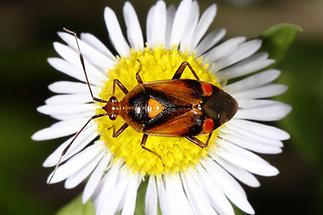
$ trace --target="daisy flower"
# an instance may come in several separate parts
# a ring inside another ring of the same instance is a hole
[[[117,16],[110,7],[105,8],[104,17],[110,40],[118,54],[116,57],[102,42],[90,33],[82,33],[78,41],[82,53],[90,85],[94,96],[107,101],[112,95],[113,80],[118,79],[129,91],[138,85],[135,76],[140,66],[143,67],[140,75],[144,83],[159,80],[170,80],[182,62],[188,62],[201,80],[211,83],[228,93],[237,101],[239,109],[232,119],[214,131],[207,147],[201,148],[184,138],[149,136],[145,146],[161,156],[163,163],[158,156],[143,149],[140,144],[143,134],[135,131],[130,125],[116,138],[112,138],[112,126],[119,128],[125,123],[120,115],[114,122],[106,116],[92,120],[78,136],[61,159],[61,155],[80,129],[92,116],[104,113],[103,104],[92,100],[81,65],[76,39],[73,35],[59,31],[58,36],[66,43],[54,42],[54,48],[61,57],[48,59],[49,64],[57,70],[77,80],[75,81],[59,81],[49,85],[49,89],[56,94],[45,101],[45,104],[36,110],[59,120],[54,124],[37,132],[31,137],[35,140],[46,140],[71,136],[54,151],[44,162],[43,167],[54,167],[61,160],[61,164],[54,175],[50,174],[51,183],[65,181],[65,187],[70,190],[86,180],[83,196],[84,203],[92,198],[96,207],[96,214],[134,214],[138,189],[142,182],[148,180],[145,201],[145,213],[151,215],[158,214],[159,208],[163,214],[235,214],[232,204],[248,214],[255,213],[238,181],[251,187],[261,186],[254,175],[273,176],[278,174],[278,170],[256,154],[276,154],[282,152],[283,142],[290,137],[285,131],[261,122],[281,120],[291,110],[290,106],[269,98],[285,93],[287,86],[271,83],[280,75],[280,71],[266,68],[275,62],[264,52],[259,52],[262,43],[261,39],[247,40],[244,36],[223,40],[226,32],[222,27],[214,30],[209,28],[216,14],[217,8],[215,3],[200,13],[198,1],[183,0],[178,7],[166,6],[165,1],[158,1],[149,10],[146,21],[146,40],[132,4],[127,1],[122,9],[127,32],[122,32]],[[120,100],[124,97],[124,93],[116,87],[115,96]],[[195,79],[189,71],[184,71],[182,78]],[[204,142],[209,135],[199,135],[199,139]]]

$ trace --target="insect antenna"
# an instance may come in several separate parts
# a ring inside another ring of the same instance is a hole
[[[64,155],[65,155],[73,143],[79,135],[86,127],[91,121],[97,118],[104,117],[102,116],[107,116],[107,114],[99,114],[91,117],[83,126],[75,135],[71,141],[64,149],[61,154],[59,159],[52,174],[47,183],[50,184],[51,180],[52,180],[54,175],[55,175],[56,171],[58,168]]]
[[[97,118],[103,117],[104,116],[108,116],[108,114],[106,113],[104,114],[98,114],[91,117],[83,126],[74,136],[70,143],[66,146],[62,152],[58,161],[56,165],[55,164],[55,168],[47,182],[49,184],[50,184],[56,172],[62,161],[62,159],[67,152],[69,150],[73,143],[79,135],[86,127],[91,121]],[[78,51],[83,71],[85,76],[86,82],[92,98],[94,101],[104,103],[108,103],[108,102],[102,99],[94,97],[92,91],[88,78],[85,66],[83,54],[81,52],[80,47],[78,41],[77,34],[73,31],[70,30],[66,28],[63,28],[64,31],[74,36],[76,41]]]
[[[108,103],[108,101],[104,100],[103,99],[94,97],[91,87],[89,83],[89,81],[85,66],[83,54],[81,53],[80,46],[78,41],[77,34],[75,32],[64,27],[63,30],[68,33],[74,36],[77,46],[79,56],[82,67],[82,69],[84,73],[87,85],[90,92],[91,96],[94,101],[104,103]]]

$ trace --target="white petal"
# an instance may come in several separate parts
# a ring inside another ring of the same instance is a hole
[[[237,49],[239,45],[245,41],[247,39],[244,37],[235,37],[237,38],[233,38],[226,41],[212,49],[208,52],[206,54],[206,61],[209,62],[213,62],[232,53]]]
[[[226,140],[236,145],[241,147],[258,153],[269,154],[277,154],[282,152],[282,149],[279,147],[261,143],[262,142],[258,142],[248,139],[250,138],[242,138],[238,136],[232,135],[227,135],[223,134],[222,133],[221,138]]]
[[[254,40],[248,41],[238,46],[237,50],[230,55],[218,60],[215,64],[216,70],[220,70],[236,63],[247,58],[253,54],[257,51],[258,51],[261,46],[262,41],[258,39],[256,39]]]
[[[77,104],[88,103],[93,101],[91,96],[89,92],[88,94],[83,94],[65,95],[56,95],[49,98],[45,100],[45,103],[49,105],[53,105],[68,104]]]
[[[213,21],[216,14],[217,10],[216,4],[213,4],[209,7],[208,7],[202,15],[194,31],[191,42],[192,44],[192,48],[194,49],[200,41],[207,31],[209,27]]]
[[[87,202],[91,196],[92,196],[98,185],[104,174],[109,163],[111,159],[111,154],[106,152],[104,153],[106,153],[90,177],[85,187],[83,192],[82,199],[83,203]]]
[[[286,85],[276,84],[271,84],[266,86],[265,86],[248,90],[232,94],[232,96],[238,100],[241,99],[247,99],[266,98],[276,96],[282,94],[287,91],[288,87]]]
[[[121,215],[133,215],[135,211],[136,204],[136,200],[138,187],[140,183],[140,179],[138,175],[139,174],[129,174],[129,183],[126,192],[123,208]]]
[[[80,58],[78,52],[77,52],[68,46],[62,44],[57,42],[54,42],[54,48],[59,55],[63,58],[70,64],[74,67],[73,72],[81,75],[81,80],[85,82],[85,77]],[[84,60],[84,64],[89,80],[90,83],[94,82],[96,84],[100,83],[106,80],[107,78],[105,72],[106,71],[100,70],[94,66],[85,58]],[[61,71],[67,74],[69,75],[69,73],[68,69],[72,69],[70,68],[66,69],[65,67],[65,71],[62,71],[64,69],[62,66],[64,65],[53,65],[51,64],[53,67],[56,66],[63,69]],[[48,63],[53,63],[48,60]]]
[[[188,18],[189,18],[192,1],[190,0],[183,0],[180,4],[177,10],[174,18],[174,22],[172,28],[170,39],[170,46],[178,46],[182,38],[185,33],[185,29],[187,22]]]
[[[155,5],[153,5],[149,10],[147,15],[146,22],[146,30],[147,44],[151,44],[153,43],[152,36],[153,25],[154,11]]]
[[[195,51],[198,56],[203,54],[210,49],[215,45],[225,36],[226,32],[227,31],[223,28],[219,28],[219,29],[214,30],[207,34],[196,47],[195,50]]]
[[[182,181],[181,180],[178,174],[173,174],[175,175],[169,175],[165,176],[165,180],[166,190],[170,205],[171,203],[174,208],[175,206],[175,210],[179,210],[178,214],[193,215],[192,209],[190,205],[186,195],[183,189]],[[175,205],[173,204],[176,203]]]
[[[274,121],[279,120],[283,118],[291,111],[291,107],[288,105],[282,103],[278,103],[276,104],[262,107],[247,109],[239,109],[234,118],[241,119],[246,119],[262,121]]]
[[[239,99],[238,106],[239,104],[239,108],[246,109],[262,107],[266,106],[273,105],[280,103],[280,102],[275,101],[271,100],[259,99]]]
[[[276,79],[280,75],[280,71],[276,70],[272,69],[274,70],[267,70],[263,72],[253,75],[240,81],[235,82],[224,87],[223,89],[227,92],[231,94],[236,93],[247,90],[251,89],[256,88],[269,83]]]
[[[166,33],[165,42],[166,48],[170,48],[170,41],[172,28],[176,12],[176,8],[172,5],[168,7],[166,13],[167,11],[167,13],[166,17],[167,15],[166,29]]]
[[[176,195],[177,193],[175,194],[170,185],[170,181],[169,179],[173,176],[166,175],[164,176],[165,184],[165,191],[167,203],[168,213],[166,214],[174,215],[179,214],[183,214],[185,213],[181,213],[181,206],[179,200],[179,199]]]
[[[185,30],[183,31],[185,32],[181,41],[180,46],[180,50],[183,51],[188,51],[192,50],[191,42],[193,35],[195,29],[198,22],[199,16],[199,6],[196,0],[192,2],[190,14],[187,21]]]
[[[94,65],[104,69],[113,67],[115,63],[112,59],[103,54],[85,42],[79,39],[77,39],[80,47],[80,50],[84,57],[90,62]],[[70,46],[78,53],[78,49],[76,41],[74,36],[68,33],[62,32],[58,32],[59,37],[60,37]]]
[[[49,58],[48,61],[49,64],[55,69],[67,75],[76,79],[84,82],[86,81],[85,78],[84,74],[80,68],[78,68],[74,65],[60,58]],[[92,86],[93,84],[95,85],[100,84],[100,81],[91,77],[90,79],[89,77],[89,82]],[[68,91],[68,87],[66,90]]]
[[[249,203],[247,199],[246,194],[245,192],[237,181],[233,179],[231,175],[230,175],[214,162],[209,159],[204,159],[203,161],[202,159],[202,164],[210,176],[212,176],[215,181],[223,191],[224,193],[228,198],[233,203],[239,208],[245,212],[249,214],[254,214],[254,211],[252,207]]]
[[[96,105],[92,104],[66,104],[62,105],[44,105],[37,108],[37,111],[41,113],[49,115],[50,114],[72,114],[84,112],[92,112],[94,116],[94,114],[96,109],[97,109]]]
[[[165,35],[166,27],[166,6],[164,1],[158,1],[154,7],[154,8],[152,11],[152,17],[150,30],[151,40],[152,41],[148,43],[153,47],[156,46],[164,45],[165,41],[165,39],[166,33]]]
[[[58,122],[52,125],[51,126],[38,131],[34,134],[32,135],[32,139],[37,141],[42,140],[48,140],[62,137],[74,134],[75,133],[81,129],[82,125],[83,125],[89,120],[87,119],[76,119],[78,120],[62,121]]]
[[[112,204],[107,205],[107,199],[111,200],[115,198],[117,193],[112,193],[114,192],[121,178],[122,173],[121,175],[120,168],[121,163],[119,160],[118,162],[113,164],[112,167],[107,173],[106,177],[105,177],[101,188],[96,199],[97,205],[96,214],[101,215],[113,214],[117,211],[107,210],[106,211],[106,206],[110,206]],[[115,194],[114,195],[113,198],[110,197],[111,193]]]
[[[75,140],[61,160],[62,163],[78,152],[95,139],[98,135],[96,131],[96,126],[89,126],[89,127],[83,130]],[[69,145],[74,137],[75,136],[73,136],[60,145],[44,162],[43,165],[45,167],[51,167],[55,166],[58,162],[64,149]]]
[[[115,186],[112,187],[110,191],[106,197],[110,196],[110,198],[106,198],[110,200],[109,201],[105,201],[105,203],[101,205],[102,206],[97,209],[99,213],[100,214],[109,215],[114,215],[116,212],[120,203],[124,195],[126,195],[126,191],[129,183],[130,178],[129,175],[131,173],[127,173],[126,171],[121,170],[118,180]],[[111,194],[113,194],[113,198],[111,198]]]
[[[50,114],[48,115],[55,119],[64,121],[69,120],[76,120],[81,118],[85,118],[89,119],[94,115],[92,111],[90,111],[86,112],[71,113],[65,114]]]
[[[96,212],[99,205],[100,201],[102,201],[100,197],[101,197],[102,193],[102,189],[103,189],[107,182],[106,182],[110,175],[109,172],[111,169],[112,164],[108,164],[110,165],[106,168],[106,170],[102,176],[102,177],[97,186],[91,198],[96,208]]]
[[[286,140],[290,138],[290,135],[286,132],[278,128],[271,126],[245,120],[242,120],[234,119],[230,121],[230,125],[235,126],[238,128],[239,128],[252,131],[252,132],[264,137],[269,138],[271,138],[281,140]]]
[[[227,122],[227,126],[222,128],[220,132],[226,133],[232,135],[230,134],[234,135],[233,134],[239,137],[244,138],[246,137],[251,139],[252,141],[256,141],[260,143],[267,144],[279,147],[283,147],[283,143],[280,141],[276,139],[268,137],[264,137],[264,136],[258,134],[257,131],[252,130],[248,130],[247,131],[248,127],[245,128],[241,127],[237,127],[233,125],[229,124],[232,120],[228,123]]]
[[[130,48],[127,42],[124,37],[120,26],[117,18],[113,10],[112,10],[108,7],[106,7],[104,13],[104,17],[108,32],[109,32],[109,36],[111,41],[118,53],[122,56],[128,56],[130,52]]]
[[[96,167],[103,156],[105,152],[103,151],[89,163],[83,167],[80,171],[69,177],[65,182],[64,186],[66,189],[70,189],[74,188],[80,184],[80,183],[86,179],[95,168]]]
[[[129,42],[131,46],[132,47],[138,50],[143,50],[144,47],[143,38],[142,32],[137,15],[131,3],[130,2],[126,2],[123,8],[123,13],[127,30],[127,34]]]
[[[243,183],[251,187],[259,187],[260,185],[260,183],[255,176],[247,171],[228,162],[220,157],[219,158],[218,156],[214,158],[218,164],[220,164],[223,168],[237,179]]]
[[[274,63],[274,60],[268,59],[268,54],[266,53],[257,53],[249,58],[240,62],[233,66],[218,73],[218,76],[222,79],[227,79],[227,80],[231,79],[245,75],[250,74],[257,71],[267,67],[268,66]]]
[[[157,176],[156,181],[158,195],[159,203],[160,208],[162,212],[162,214],[170,214],[169,211],[167,201],[167,196],[165,192],[165,187],[163,179],[159,176]]]
[[[216,152],[211,152],[217,154],[224,159],[229,162],[235,165],[245,169],[255,174],[265,176],[274,176],[278,174],[279,172],[276,168],[271,165],[266,161],[261,158],[255,154],[243,149],[228,142],[224,140],[218,140],[218,144],[222,147],[221,149],[217,149]]]
[[[87,84],[86,84],[79,82],[63,81],[59,81],[51,84],[48,87],[51,91],[55,93],[72,94],[89,94],[89,90]],[[91,84],[91,88],[94,94],[97,95],[99,94],[100,90],[96,87],[92,85]]]
[[[98,50],[107,57],[114,62],[116,62],[117,61],[115,57],[107,47],[96,37],[93,34],[89,33],[81,33],[80,38],[81,36],[81,39],[93,47]]]
[[[52,172],[48,178],[48,181],[52,176],[51,184],[59,182],[74,174],[84,168],[84,166],[88,164],[88,163],[102,152],[103,148],[104,148],[104,144],[95,144],[91,146],[90,146],[75,156],[59,167],[57,168],[56,173]]]
[[[199,180],[204,188],[204,192],[206,192],[207,193],[212,205],[216,208],[219,213],[219,214],[234,215],[234,211],[232,206],[230,202],[228,201],[223,192],[217,183],[213,183],[215,182],[200,164],[197,168],[199,175]]]
[[[204,192],[200,189],[199,185],[196,182],[196,178],[195,173],[196,172],[187,170],[186,172],[181,174],[182,175],[183,185],[188,199],[193,210],[194,214],[208,215],[212,214],[216,214],[216,213],[209,203],[208,199]]]
[[[150,176],[149,179],[148,185],[145,198],[145,214],[150,215],[157,215],[158,211],[157,198],[157,191],[155,179],[155,176]]]

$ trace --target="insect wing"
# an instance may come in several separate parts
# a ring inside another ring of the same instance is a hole
[[[200,103],[202,94],[201,85],[199,81],[188,79],[181,79],[179,80],[172,80],[162,81],[152,82],[145,84],[145,88],[150,88],[154,90],[154,91],[158,91],[170,96],[186,102],[192,104],[196,104]]]
[[[201,114],[197,114],[193,111],[188,111],[188,112],[173,118],[171,118],[167,121],[153,127],[149,129],[145,130],[146,133],[159,135],[168,136],[186,136],[190,135],[193,136],[198,134],[201,133],[204,116]]]

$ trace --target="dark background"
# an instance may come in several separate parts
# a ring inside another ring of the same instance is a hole
[[[53,214],[60,208],[81,192],[82,187],[70,191],[63,189],[63,183],[48,186],[45,182],[50,170],[42,168],[41,163],[62,140],[34,142],[29,137],[37,130],[51,124],[53,120],[36,112],[36,107],[42,105],[45,99],[51,95],[46,86],[52,82],[69,78],[54,71],[46,62],[47,57],[57,56],[52,47],[52,42],[59,39],[55,32],[66,26],[78,32],[90,32],[96,35],[109,46],[107,33],[103,19],[103,10],[107,5],[113,8],[121,19],[123,1],[88,0],[84,1],[42,0],[0,0],[0,7],[0,121],[0,213],[5,215],[36,214]],[[323,214],[323,103],[323,0],[231,0],[229,1],[218,1],[218,13],[213,27],[225,27],[228,31],[227,37],[241,35],[254,37],[273,24],[288,22],[301,26],[303,31],[292,46],[284,59],[280,62],[279,67],[283,72],[279,82],[289,85],[289,91],[279,99],[294,106],[290,115],[278,124],[291,134],[291,139],[285,143],[284,152],[278,155],[264,157],[280,170],[280,175],[272,178],[259,178],[262,184],[259,189],[246,188],[249,199],[258,214]],[[154,1],[132,1],[140,17],[142,27],[145,23],[145,17],[149,7]],[[200,1],[202,10],[213,1]],[[179,1],[167,1],[168,4],[173,3],[178,4]]]

